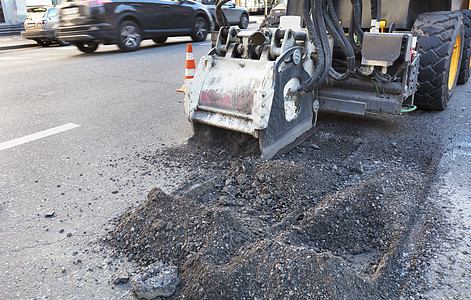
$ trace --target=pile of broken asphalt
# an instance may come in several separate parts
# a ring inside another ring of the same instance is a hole
[[[150,191],[145,202],[130,209],[115,221],[115,228],[104,237],[104,243],[115,249],[116,255],[124,256],[144,267],[159,261],[177,267],[180,283],[171,299],[276,299],[282,297],[290,299],[390,299],[404,293],[404,282],[409,275],[415,254],[420,251],[423,227],[427,225],[424,216],[424,197],[436,171],[437,151],[429,145],[441,142],[426,138],[426,132],[413,129],[397,118],[381,118],[373,116],[365,119],[343,120],[332,119],[320,126],[318,131],[289,154],[266,161],[251,155],[232,154],[229,149],[190,145],[136,154],[136,163],[164,177],[181,181],[181,187],[170,195],[157,188]],[[421,122],[416,115],[415,122]]]

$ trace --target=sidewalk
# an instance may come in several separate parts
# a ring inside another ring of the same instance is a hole
[[[264,15],[250,15],[249,17],[250,23],[262,23],[264,19]]]
[[[29,40],[24,38],[20,35],[9,35],[7,36],[0,36],[0,51],[4,50],[15,49],[35,46],[38,44],[33,40]]]

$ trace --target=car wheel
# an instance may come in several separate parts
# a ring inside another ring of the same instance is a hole
[[[51,42],[49,41],[37,40],[37,42],[40,46],[45,47],[47,47],[51,45]]]
[[[161,36],[163,37],[156,37],[152,39],[155,43],[166,43],[164,42],[168,39],[167,38],[166,36]]]
[[[77,48],[82,52],[87,53],[91,53],[95,51],[98,47],[99,44],[96,42],[92,41],[90,42],[80,42],[76,43]]]
[[[249,19],[248,15],[244,14],[242,14],[240,20],[239,25],[238,25],[240,29],[246,29],[248,27],[249,23]]]
[[[197,42],[203,41],[206,39],[209,29],[208,21],[205,18],[201,17],[197,17],[194,23],[193,32],[191,36],[194,41]]]
[[[132,21],[125,21],[119,26],[118,37],[118,45],[121,50],[129,52],[137,50],[141,41],[141,31],[139,25]]]

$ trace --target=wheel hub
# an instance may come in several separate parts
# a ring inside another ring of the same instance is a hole
[[[136,28],[137,27],[131,26],[124,26],[121,31],[121,35],[123,42],[126,46],[136,47],[139,43],[140,39],[140,35]]]
[[[450,91],[453,87],[458,72],[458,68],[460,56],[461,39],[461,35],[458,35],[455,42],[452,54],[451,62],[448,79],[448,88]]]
[[[196,34],[199,38],[203,38],[205,35],[207,31],[205,28],[205,26],[204,22],[199,22],[195,24],[196,30]]]

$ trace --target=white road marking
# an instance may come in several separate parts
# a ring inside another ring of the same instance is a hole
[[[76,124],[70,123],[67,124],[63,125],[42,131],[32,134],[11,140],[6,142],[0,143],[0,151],[26,143],[56,134],[81,126]]]
[[[10,61],[14,60],[18,60],[26,58],[24,57],[0,57],[0,60]]]

